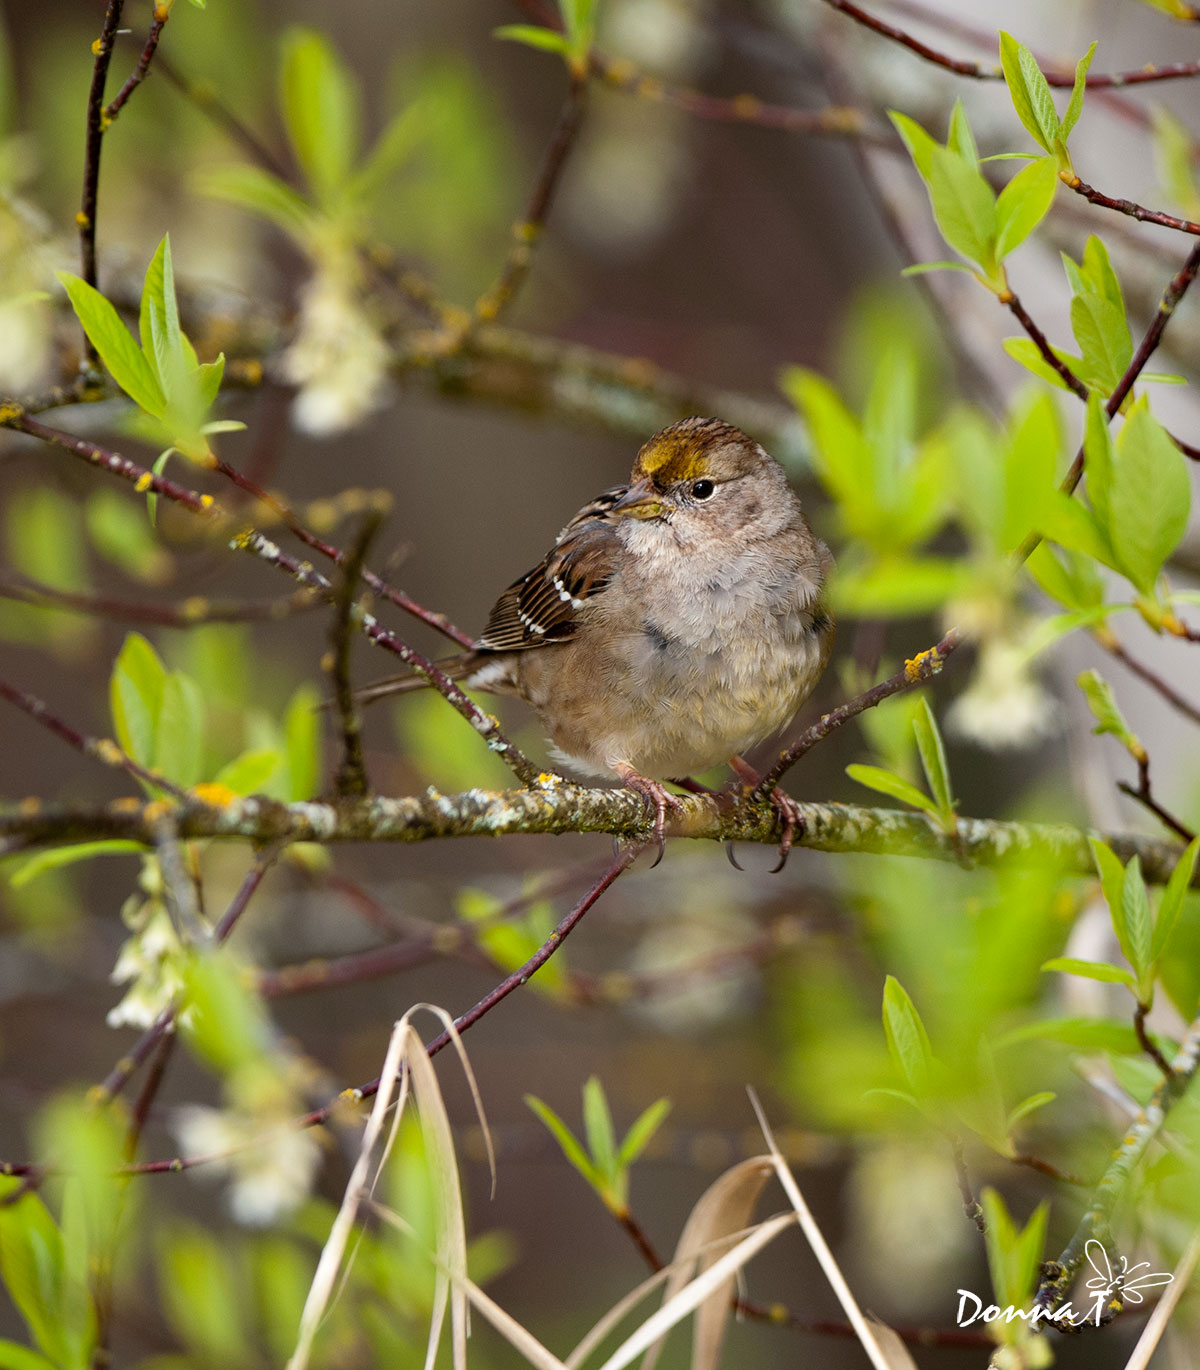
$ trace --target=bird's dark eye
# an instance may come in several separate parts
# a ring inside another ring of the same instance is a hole
[[[691,488],[691,494],[694,499],[703,501],[709,499],[713,494],[715,490],[715,485],[713,481],[708,479],[702,479],[695,482]]]

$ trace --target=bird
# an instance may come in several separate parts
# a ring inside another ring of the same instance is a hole
[[[474,648],[436,663],[441,672],[467,688],[524,698],[538,715],[559,760],[581,775],[616,778],[644,799],[661,860],[668,811],[682,806],[664,783],[702,791],[690,777],[727,762],[749,788],[761,779],[742,754],[787,724],[818,682],[831,652],[835,626],[823,594],[834,562],[828,548],[813,532],[780,464],[743,431],[716,418],[693,416],[668,425],[640,447],[628,483],[609,489],[584,506],[563,528],[545,558],[501,593]],[[784,824],[780,867],[802,823],[797,803],[777,788],[771,798]],[[361,703],[426,685],[423,677],[410,674],[379,681],[357,693]]]

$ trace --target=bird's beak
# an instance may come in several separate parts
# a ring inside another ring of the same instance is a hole
[[[664,512],[665,506],[660,497],[649,481],[643,480],[635,483],[611,506],[609,512],[616,517],[646,520],[658,517]]]

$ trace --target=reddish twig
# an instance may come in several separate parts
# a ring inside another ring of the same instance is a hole
[[[1107,651],[1158,693],[1164,700],[1194,723],[1200,724],[1200,709],[1181,695],[1166,681],[1129,652],[1110,629],[1106,627],[1092,631],[1095,640]]]
[[[311,590],[301,590],[285,598],[259,601],[210,600],[194,595],[177,604],[160,604],[138,601],[129,601],[87,593],[62,590],[16,572],[0,575],[0,597],[28,604],[41,609],[78,613],[93,618],[182,629],[198,627],[208,623],[231,623],[255,621],[279,621],[313,609],[322,602],[321,597]]]
[[[1086,403],[1089,393],[1087,386],[1056,353],[1039,327],[1028,313],[1015,293],[1009,291],[998,297],[1001,303],[1007,306],[1036,345],[1044,361],[1060,376],[1067,388]]]
[[[109,124],[117,116],[136,88],[145,78],[155,54],[162,31],[170,15],[170,8],[160,0],[155,5],[153,16],[148,35],[136,67],[113,100],[103,111],[104,120]]]
[[[262,488],[228,463],[217,460],[213,469],[272,510],[295,537],[340,567],[344,567],[346,554],[310,531],[280,498]],[[474,648],[475,640],[454,625],[446,615],[426,609],[401,591],[397,590],[364,566],[361,571],[361,579],[371,590],[464,648]]]
[[[1193,840],[1196,834],[1154,799],[1151,788],[1149,758],[1143,753],[1138,760],[1138,783],[1136,787],[1124,781],[1118,781],[1118,789],[1141,804],[1158,818],[1160,822],[1187,843]]]
[[[187,792],[165,777],[140,764],[121,749],[114,740],[106,738],[98,739],[84,735],[50,712],[45,702],[0,679],[0,697],[11,703],[79,752],[106,765],[123,771],[139,781],[163,791],[184,802],[188,797]]]
[[[585,78],[572,73],[568,94],[545,152],[537,179],[526,205],[523,217],[513,225],[511,245],[498,279],[475,303],[472,322],[496,322],[512,302],[528,274],[536,245],[543,232],[557,188],[581,127],[586,103],[587,86]],[[461,347],[467,334],[460,331],[455,347]]]
[[[1005,76],[999,64],[986,64],[955,58],[934,48],[907,32],[869,13],[850,0],[825,0],[826,4],[879,35],[888,39],[928,62],[963,77],[982,80],[1002,80]],[[1157,65],[1148,64],[1140,68],[1122,72],[1089,74],[1086,79],[1087,89],[1107,89],[1200,76],[1200,61]],[[1070,89],[1074,83],[1074,73],[1044,69],[1043,73],[1050,86]]]
[[[1171,1065],[1151,1037],[1146,1026],[1146,1018],[1150,1008],[1139,999],[1136,1006],[1133,1021],[1134,1030],[1143,1051],[1153,1061],[1167,1080],[1171,1079],[1172,1073]]]
[[[1078,176],[1069,177],[1065,176],[1060,177],[1070,189],[1092,203],[1133,218],[1138,221],[1168,228],[1191,235],[1200,235],[1200,223],[1159,211],[1149,209],[1131,200],[1112,197],[1081,180]]]
[[[964,641],[963,633],[953,628],[935,645],[907,661],[900,671],[826,714],[802,733],[795,743],[786,749],[765,773],[753,794],[755,801],[765,802],[785,772],[818,743],[855,717],[889,698],[931,678],[941,672],[947,659]]]

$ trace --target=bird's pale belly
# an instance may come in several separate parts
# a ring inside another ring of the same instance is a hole
[[[745,751],[787,723],[812,688],[823,667],[826,644],[805,615],[798,614],[782,626],[776,620],[750,651],[743,630],[742,647],[735,655],[714,646],[714,640],[730,640],[721,633],[697,643],[650,623],[623,633],[603,666],[592,672],[569,673],[583,677],[571,700],[561,698],[563,676],[559,674],[557,707],[549,706],[537,652],[522,662],[526,695],[542,717],[562,758],[584,772],[610,775],[619,762],[652,779],[683,777],[706,771]],[[565,643],[560,650],[575,651],[575,643]]]

